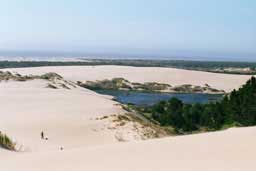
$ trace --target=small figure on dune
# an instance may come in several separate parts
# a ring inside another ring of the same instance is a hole
[[[44,139],[44,132],[42,130],[41,135],[41,139]]]
[[[60,147],[61,152],[64,148],[62,147]]]

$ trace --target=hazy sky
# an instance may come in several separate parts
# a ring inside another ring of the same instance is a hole
[[[118,54],[162,56],[198,56],[213,59],[219,58],[234,59],[256,60],[256,0],[89,0],[0,0],[0,50],[19,50],[76,52]]]

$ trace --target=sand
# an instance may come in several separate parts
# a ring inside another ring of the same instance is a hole
[[[62,146],[69,148],[84,145],[94,145],[115,142],[115,138],[106,132],[97,130],[103,129],[104,125],[99,121],[95,122],[95,118],[107,115],[121,113],[123,112],[120,106],[115,106],[116,103],[105,96],[100,96],[95,93],[90,91],[79,89],[65,90],[67,89],[53,89],[45,88],[47,82],[40,80],[34,80],[36,81],[18,82],[13,81],[6,83],[0,83],[0,101],[1,107],[0,118],[1,131],[15,138],[20,145],[23,145],[26,151],[36,151],[55,150]],[[41,141],[40,136],[40,131],[44,131],[49,140],[47,141]]]
[[[158,170],[163,171],[168,171],[172,170],[177,171],[232,171],[255,171],[255,163],[256,151],[254,147],[256,142],[256,127],[252,128],[247,128],[231,129],[226,131],[179,137],[168,138],[138,142],[127,143],[104,146],[92,148],[78,148],[71,150],[57,151],[36,153],[16,154],[9,154],[2,158],[1,159],[1,166],[4,170],[13,171],[20,170],[33,171],[37,170],[44,171],[48,170],[53,171],[57,170],[68,171],[74,170],[79,171],[89,170],[98,171],[132,171],[154,171]]]
[[[59,67],[41,67],[29,68],[13,69],[13,71],[16,71],[22,74],[42,74],[48,72],[56,72],[64,77],[69,80],[76,81],[93,81],[97,80],[110,79],[120,77],[127,79],[132,82],[137,82],[141,83],[150,82],[166,83],[175,86],[184,84],[188,84],[200,86],[204,86],[207,84],[214,88],[228,92],[238,88],[246,82],[251,76],[247,75],[241,75],[223,74],[213,73],[198,71],[193,71],[180,69],[170,68],[148,67],[141,67],[119,66],[67,66],[63,67],[61,66]]]
[[[114,171],[127,170],[149,171],[162,170],[189,171],[193,170],[202,171],[225,170],[244,171],[255,170],[256,151],[254,147],[256,143],[256,127],[230,129],[225,131],[167,138],[139,141],[137,132],[130,126],[114,129],[108,129],[110,120],[100,120],[96,118],[125,113],[119,105],[108,96],[104,96],[83,88],[78,87],[69,89],[54,89],[46,88],[48,82],[43,79],[23,82],[9,81],[0,83],[0,129],[14,139],[22,152],[11,152],[0,148],[0,170],[9,171],[54,171],[58,170],[67,171],[75,170],[80,171],[88,170],[105,171],[109,170]],[[135,82],[144,82],[153,81],[173,84],[190,84],[199,85],[207,83],[216,88],[227,90],[240,87],[250,76],[217,74],[194,71],[190,71],[166,68],[144,68],[111,66],[79,67],[45,67],[14,69],[7,69],[24,74],[42,74],[48,72],[55,72],[61,75],[67,80],[75,81],[98,80],[116,77],[123,77]],[[132,135],[127,138],[128,142],[119,142],[116,137],[117,133],[123,135]],[[48,141],[39,139],[41,130],[48,137]]]

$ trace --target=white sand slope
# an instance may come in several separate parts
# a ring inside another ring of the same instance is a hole
[[[111,99],[113,97],[101,95],[89,90],[71,84],[70,82],[66,83],[65,80],[59,80],[51,81],[38,79],[19,82],[11,80],[0,82],[0,102],[1,106],[0,117],[0,131],[10,136],[17,144],[17,148],[21,151],[27,152],[48,151],[59,151],[62,146],[66,150],[81,147],[85,147],[94,146],[117,143],[121,141],[128,141],[141,140],[148,137],[144,134],[152,130],[148,128],[144,128],[140,123],[135,123],[131,120],[124,123],[118,120],[117,115],[126,113],[119,104]],[[41,140],[41,132],[43,131],[48,140]],[[59,87],[57,89],[46,87],[49,83]],[[69,89],[61,87],[64,82]]]
[[[13,69],[11,70],[16,71],[22,74],[42,74],[48,72],[56,72],[64,77],[69,80],[78,81],[91,81],[107,79],[111,79],[117,77],[122,77],[129,80],[129,81],[142,83],[147,82],[151,82],[166,83],[174,86],[178,85],[187,84],[202,86],[207,84],[214,88],[228,92],[234,89],[238,88],[246,82],[251,76],[245,75],[220,74],[216,73],[212,73],[197,71],[192,71],[179,69],[169,68],[147,67],[140,67],[118,66],[63,66],[65,67],[59,66],[61,67],[43,67],[29,68]]]
[[[87,145],[93,145],[116,142],[113,135],[107,131],[99,131],[104,129],[104,123],[99,121],[95,121],[95,118],[107,115],[122,113],[122,109],[118,106],[114,105],[117,103],[104,96],[99,95],[89,90],[76,88],[70,90],[62,89],[54,89],[46,88],[46,81],[40,80],[33,80],[35,81],[17,82],[12,81],[0,83],[0,101],[1,107],[0,118],[0,126],[1,131],[15,138],[20,145],[24,145],[25,151],[37,151],[54,150],[58,149],[62,146],[66,148],[77,147]],[[40,136],[40,131],[44,131],[49,140],[47,141],[41,141]]]
[[[65,150],[61,152],[49,152],[18,154],[9,154],[2,158],[1,159],[1,169],[12,171],[20,170],[31,171],[53,171],[57,170],[68,171],[74,170],[79,171],[89,170],[98,171],[156,171],[171,171],[169,170],[179,171],[255,171],[256,167],[255,165],[256,151],[254,147],[256,142],[256,127],[248,128],[231,129],[226,131],[220,132],[202,134],[187,136],[152,140],[135,143],[127,143],[91,148],[79,148],[71,150]]]

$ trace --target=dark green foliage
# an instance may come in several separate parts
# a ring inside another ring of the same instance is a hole
[[[179,99],[173,98],[168,101],[163,101],[151,107],[152,116],[154,120],[158,121],[162,126],[171,126],[175,128],[178,133],[183,133],[203,130],[218,130],[229,125],[233,125],[248,126],[256,125],[256,80],[253,76],[243,87],[236,91],[237,90],[232,91],[230,95],[226,95],[220,102],[218,102],[207,104],[184,104]]]
[[[14,151],[15,151],[15,145],[12,141],[7,135],[3,134],[0,132],[0,147],[2,147],[9,150]]]

